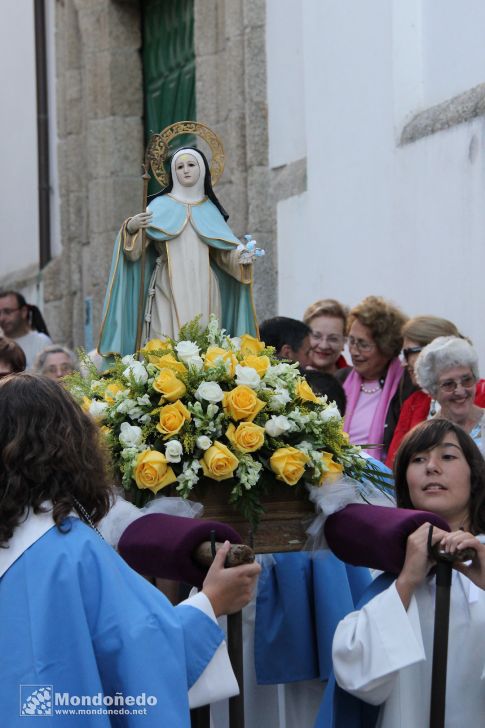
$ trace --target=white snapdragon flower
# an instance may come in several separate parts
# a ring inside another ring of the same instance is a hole
[[[99,420],[104,418],[105,414],[108,404],[105,402],[93,400],[90,405],[88,410],[90,415],[94,418]]]
[[[126,398],[115,408],[118,413],[126,414],[133,419],[140,419],[144,414],[142,409],[134,400],[130,398]]]
[[[231,347],[233,351],[237,352],[240,351],[241,347],[241,338],[239,337],[232,337],[230,340]]]
[[[332,419],[341,420],[341,414],[336,404],[333,401],[330,405],[320,412],[320,417],[321,421],[326,422]]]
[[[197,389],[195,393],[195,397],[199,400],[204,400],[214,404],[223,400],[224,393],[220,386],[217,382],[201,382]]]
[[[196,443],[197,447],[204,451],[208,449],[212,444],[212,442],[210,438],[204,435],[202,435],[197,438]]]
[[[144,394],[142,397],[138,397],[137,400],[137,404],[141,406],[150,406],[151,404],[150,398],[148,394]]]
[[[291,398],[288,390],[282,387],[279,387],[274,390],[274,394],[269,401],[268,406],[271,411],[278,411],[284,408],[287,403],[291,401]]]
[[[179,359],[188,366],[190,366],[194,360],[197,363],[200,358],[199,354],[201,349],[192,341],[187,340],[185,341],[180,341],[175,347]]]
[[[270,420],[267,421],[265,425],[265,430],[269,436],[275,438],[286,432],[291,429],[291,424],[286,417],[281,415],[279,416],[272,415]]]
[[[123,376],[129,381],[131,374],[137,384],[145,384],[148,378],[148,374],[143,364],[139,361],[133,359],[126,368],[123,372]]]
[[[166,443],[165,450],[165,456],[168,462],[177,463],[181,461],[183,450],[182,444],[177,440],[171,440]]]
[[[255,368],[238,365],[236,367],[236,385],[244,385],[249,387],[252,389],[258,389],[261,383],[261,379]]]
[[[123,422],[120,427],[119,441],[124,448],[135,448],[142,443],[142,431],[140,427]]]

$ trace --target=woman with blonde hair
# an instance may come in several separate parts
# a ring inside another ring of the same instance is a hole
[[[348,308],[335,299],[323,299],[317,301],[307,308],[303,317],[303,321],[312,330],[311,339],[312,346],[311,357],[312,367],[318,371],[324,373],[335,374],[337,370],[348,366],[342,353],[346,340],[346,328],[348,312]]]

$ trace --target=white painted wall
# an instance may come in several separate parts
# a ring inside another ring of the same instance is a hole
[[[271,62],[267,68],[267,80],[269,139],[269,161],[272,168],[303,158],[306,154],[304,107],[305,90],[304,85],[302,35],[302,10],[305,0],[267,0],[266,46]]]
[[[376,0],[364,3],[359,0],[301,0],[302,28],[304,115],[309,190],[302,195],[280,202],[277,209],[279,298],[281,314],[300,318],[305,308],[317,298],[332,296],[352,306],[370,293],[389,297],[410,315],[431,313],[449,318],[476,342],[485,374],[485,342],[483,276],[485,265],[485,124],[483,117],[402,147],[397,144],[403,125],[418,111],[485,81],[485,48],[475,27],[485,27],[485,4],[468,2],[466,15],[454,2],[431,3],[424,0]],[[270,133],[277,135],[278,120],[288,112],[283,100],[268,94]],[[273,36],[267,44],[268,78],[278,75],[278,54],[272,52],[279,39]],[[277,4],[267,0],[268,34],[276,24]],[[288,136],[286,161],[294,159],[299,146]],[[287,15],[277,21],[286,24],[286,34],[299,23]],[[455,64],[459,54],[467,57]]]
[[[0,116],[0,217],[1,221],[0,258],[0,277],[38,262],[37,136],[36,127],[36,105],[33,0],[10,0],[2,5],[0,28],[0,85],[2,97],[2,112]]]

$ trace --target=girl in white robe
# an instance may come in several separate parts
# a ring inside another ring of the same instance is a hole
[[[433,543],[440,543],[440,549],[451,552],[467,548],[475,549],[475,556],[469,564],[455,562],[451,591],[449,646],[445,721],[446,728],[482,725],[485,714],[485,540],[480,534],[485,533],[485,464],[479,451],[469,436],[459,427],[446,420],[425,422],[413,430],[402,443],[395,464],[397,501],[399,506],[430,511],[439,515],[449,523],[451,533],[434,528]],[[337,627],[333,645],[333,659],[336,681],[346,692],[372,705],[379,707],[375,724],[379,728],[426,728],[429,724],[434,619],[435,577],[431,572],[434,562],[429,558],[427,546],[429,526],[425,524],[408,537],[405,563],[395,582],[358,611],[348,615]],[[329,725],[321,715],[317,726]]]

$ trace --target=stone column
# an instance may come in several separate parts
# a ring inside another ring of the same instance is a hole
[[[45,310],[55,338],[75,346],[84,345],[84,305],[87,295],[93,298],[93,336],[96,343],[114,240],[123,219],[141,209],[142,184],[137,174],[143,155],[143,94],[141,61],[139,51],[141,43],[140,10],[138,1],[94,0],[66,0],[56,6],[57,49],[59,161],[59,176],[61,192],[61,230],[62,254],[47,267],[44,274]]]
[[[194,38],[196,58],[196,98],[197,120],[207,124],[221,136],[226,151],[226,169],[216,192],[230,215],[230,226],[238,237],[250,232],[266,251],[266,258],[256,260],[254,290],[259,320],[275,314],[277,310],[275,220],[270,201],[270,181],[268,165],[268,145],[265,44],[265,0],[194,0]]]

